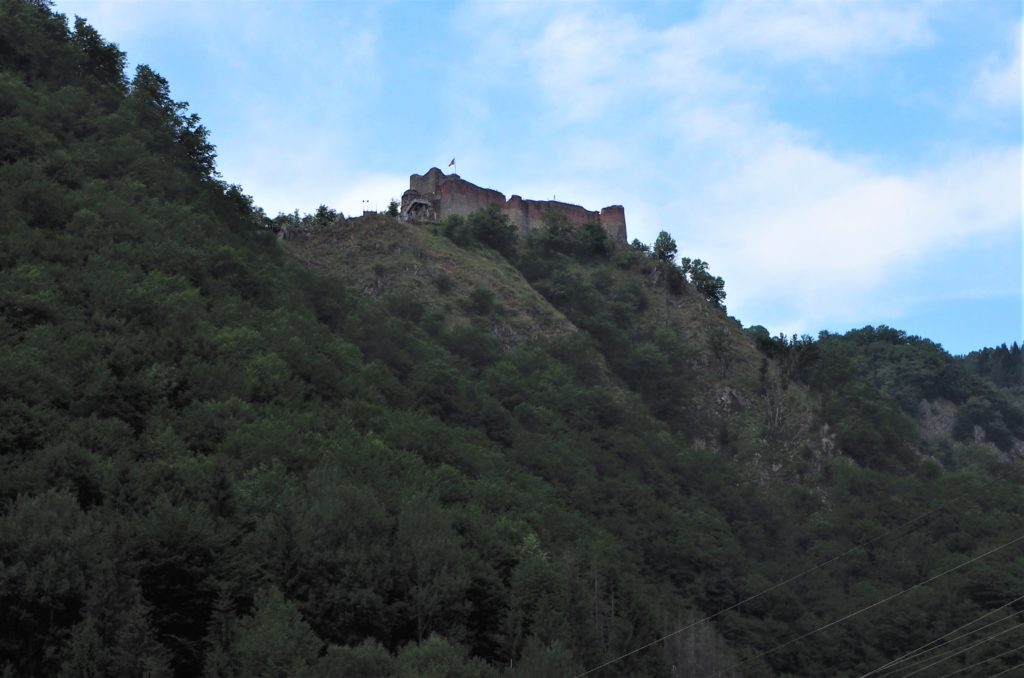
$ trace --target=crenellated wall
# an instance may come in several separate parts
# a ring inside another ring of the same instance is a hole
[[[550,210],[564,215],[570,225],[579,226],[590,223],[600,224],[614,242],[623,244],[627,243],[624,209],[621,205],[605,207],[600,212],[588,210],[578,205],[551,200],[547,201],[526,200],[515,194],[506,201],[504,194],[492,189],[483,188],[464,180],[456,174],[446,175],[436,166],[423,175],[414,174],[410,176],[410,188],[403,194],[401,207],[403,218],[413,221],[427,221],[441,219],[454,214],[465,216],[473,212],[493,205],[498,207],[519,230],[521,235],[526,235],[532,230],[544,227],[544,219]]]

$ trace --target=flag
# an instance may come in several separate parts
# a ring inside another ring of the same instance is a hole
[[[448,167],[451,167],[455,165],[455,159],[454,156],[448,165]]]

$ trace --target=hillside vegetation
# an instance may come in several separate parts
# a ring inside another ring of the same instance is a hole
[[[6,676],[316,676],[557,677],[578,675],[705,617],[716,616],[589,675],[857,676],[993,610],[1009,625],[1019,612],[1024,556],[1024,511],[1020,384],[981,357],[954,359],[934,344],[884,328],[811,338],[774,338],[763,328],[742,329],[722,308],[724,291],[703,262],[666,257],[668,242],[617,250],[591,230],[558,224],[523,241],[492,213],[419,228],[383,215],[322,221],[282,242],[253,200],[218,176],[206,130],[157,73],[144,65],[128,80],[124,55],[80,19],[70,23],[41,1],[0,0],[0,310],[0,672]],[[951,671],[994,657],[976,676],[1019,664],[1020,631],[1010,630],[936,668]],[[891,601],[816,633],[820,627],[892,596]]]

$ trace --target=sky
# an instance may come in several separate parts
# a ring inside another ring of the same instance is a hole
[[[528,198],[562,200],[593,208],[624,204],[629,236],[651,244],[662,229],[674,236],[682,256],[704,259],[726,282],[728,311],[746,326],[763,325],[774,334],[809,334],[885,324],[934,340],[955,354],[1022,339],[1022,185],[1021,4],[1018,0],[962,2],[496,2],[104,1],[56,0],[57,11],[84,18],[127,53],[130,67],[145,63],[169,80],[173,98],[188,102],[209,129],[224,180],[240,185],[270,215],[327,205],[350,215],[385,206],[408,187],[408,176],[456,159],[459,175],[473,183]]]

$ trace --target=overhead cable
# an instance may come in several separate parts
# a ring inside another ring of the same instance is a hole
[[[878,537],[854,545],[844,552],[773,585],[757,593],[729,606],[660,637],[650,642],[576,675],[572,678],[582,678],[660,643],[703,623],[713,620],[723,614],[739,607],[835,562],[858,550],[874,544],[903,531],[908,527],[925,519],[964,497],[967,493],[961,493],[953,498],[910,520],[903,523],[897,528]]]
[[[929,647],[966,628],[999,611],[1024,599],[1024,594],[995,609],[991,610],[951,631],[912,650],[867,673],[862,674],[857,678],[868,678],[877,674],[886,673],[890,669],[901,663],[911,660],[930,651],[969,636],[994,624],[1004,621],[1007,617],[975,629],[964,635],[933,647]]]
[[[947,673],[939,678],[947,678],[964,672],[965,671],[990,662],[1011,653],[1024,650],[1024,644],[1023,644],[1015,648],[1005,651],[986,660],[969,665],[951,673]]]
[[[986,557],[1018,542],[1024,540],[1024,535],[1020,535],[1014,539],[959,564],[927,579],[917,583],[896,593],[890,595],[826,624],[754,656],[733,664],[727,668],[732,669],[777,651],[826,629],[846,621],[876,607],[892,600],[920,587],[933,582],[938,579]],[[716,671],[713,676],[721,675],[722,671]]]
[[[996,674],[992,674],[989,678],[996,678],[1003,675],[1015,670],[1019,669],[1024,668],[1024,663],[1021,663],[1003,670]]]
[[[937,657],[932,657],[924,661],[934,660],[900,677],[902,678],[908,678],[922,671],[947,661],[951,658],[957,655],[968,651],[976,647],[992,641],[1001,636],[1012,631],[1019,629],[1023,624],[1018,624],[994,634],[972,644],[960,649],[947,652]]]

